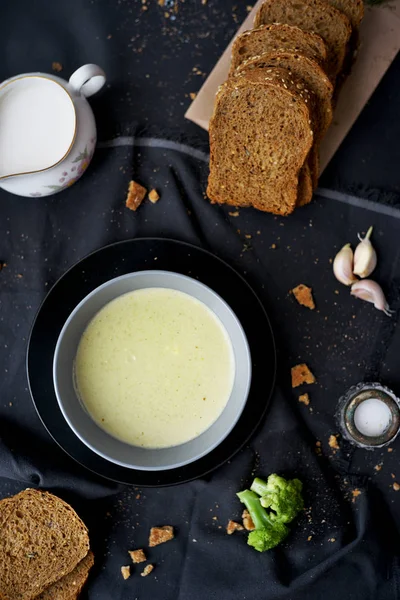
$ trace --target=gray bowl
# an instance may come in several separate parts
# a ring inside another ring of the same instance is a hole
[[[207,286],[189,277],[172,272],[156,270],[135,272],[115,278],[98,287],[82,300],[70,315],[61,332],[56,346],[53,365],[53,376],[56,395],[62,413],[68,424],[80,440],[93,451],[104,458],[114,463],[128,468],[151,471],[177,468],[192,462],[206,455],[223,441],[236,424],[245,406],[251,383],[251,358],[248,343],[242,327],[236,316],[223,299]],[[177,446],[159,449],[146,449],[125,443],[113,437],[96,424],[78,398],[74,388],[73,373],[73,366],[79,342],[84,331],[90,320],[107,304],[114,299],[124,294],[135,290],[154,287],[174,289],[188,294],[204,303],[220,320],[228,333],[233,347],[235,362],[235,374],[232,392],[227,404],[218,418],[207,430],[192,440]]]

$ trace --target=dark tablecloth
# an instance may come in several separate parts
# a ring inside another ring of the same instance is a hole
[[[72,503],[89,527],[96,562],[87,591],[89,600],[168,600],[282,598],[297,600],[341,597],[357,600],[397,599],[400,593],[399,548],[399,500],[392,483],[400,480],[398,464],[399,441],[390,448],[369,452],[352,448],[340,439],[337,453],[328,444],[329,435],[338,433],[334,415],[338,398],[351,385],[363,380],[380,380],[400,394],[400,335],[398,329],[400,258],[398,239],[400,212],[399,138],[400,62],[397,58],[325,173],[314,202],[286,220],[244,209],[237,218],[228,214],[232,210],[209,205],[204,196],[207,167],[207,134],[183,119],[183,112],[247,11],[245,5],[219,1],[154,2],[65,1],[18,1],[1,8],[0,80],[21,72],[50,71],[53,60],[62,63],[64,76],[88,61],[105,67],[108,87],[91,102],[98,122],[99,146],[90,168],[80,182],[61,194],[41,199],[25,199],[0,191],[0,259],[8,264],[0,273],[0,496],[4,497],[29,486],[47,488]],[[244,275],[260,296],[272,320],[278,348],[278,383],[267,417],[250,443],[230,462],[206,478],[176,487],[161,489],[132,489],[98,478],[68,458],[46,432],[36,414],[28,392],[24,361],[28,334],[36,312],[47,291],[70,265],[105,244],[141,236],[158,236],[185,240],[213,251]],[[303,479],[308,509],[284,544],[275,551],[260,555],[246,546],[243,535],[227,536],[224,529],[229,518],[239,518],[242,509],[234,493],[248,484],[255,473],[266,476],[273,471]],[[354,298],[332,277],[330,261],[339,248],[372,225],[380,260],[376,275],[397,314],[391,319]],[[174,524],[177,533],[175,541],[152,550],[148,557],[157,567],[150,577],[142,579],[137,568],[126,583],[120,576],[120,566],[129,563],[128,550],[146,545],[149,526]],[[131,177],[162,193],[158,205],[144,204],[136,214],[123,207],[127,185]],[[306,361],[318,379],[310,389],[311,406],[303,406],[290,385],[290,366]],[[299,306],[288,293],[298,283],[312,285],[318,310],[312,312]],[[316,441],[321,441],[322,455],[316,453]],[[354,499],[351,491],[357,489],[362,493]]]

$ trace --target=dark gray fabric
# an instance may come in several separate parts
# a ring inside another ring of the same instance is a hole
[[[0,259],[8,264],[0,273],[0,496],[4,497],[28,486],[47,488],[72,503],[89,527],[96,561],[87,594],[90,600],[169,600],[281,598],[295,600],[345,597],[354,600],[391,600],[399,597],[399,501],[393,486],[392,472],[398,481],[398,440],[392,450],[357,451],[341,441],[337,454],[328,445],[329,435],[337,432],[334,414],[338,398],[351,385],[363,380],[381,380],[400,394],[398,311],[399,307],[400,259],[398,240],[400,210],[390,216],[379,212],[379,202],[397,206],[400,186],[397,145],[400,63],[397,59],[320,182],[374,200],[376,211],[322,196],[286,220],[244,209],[238,217],[231,216],[232,209],[212,206],[204,199],[207,161],[163,147],[124,146],[97,150],[91,167],[80,182],[58,196],[40,199],[17,198],[0,190]],[[130,489],[98,478],[69,459],[44,431],[29,396],[24,363],[28,335],[34,316],[47,291],[70,265],[104,244],[140,236],[159,236],[184,240],[212,251],[235,267],[251,283],[269,312],[275,332],[279,359],[278,385],[267,418],[247,447],[210,477],[170,489]],[[18,1],[2,9],[0,80],[23,71],[50,70],[52,61],[61,61],[66,75],[84,62],[97,62],[106,69],[110,86],[93,101],[102,142],[118,134],[163,137],[188,142],[207,153],[207,134],[182,119],[191,92],[197,91],[203,79],[193,68],[207,74],[246,12],[246,6],[217,1],[176,3],[178,12],[149,1],[145,12],[140,2],[73,1],[52,3]],[[242,508],[234,493],[249,484],[254,473],[265,476],[274,471],[304,480],[307,510],[280,549],[260,555],[246,546],[243,534],[225,535],[227,519],[240,517]],[[391,319],[355,298],[332,277],[330,260],[344,243],[352,241],[372,224],[380,261],[376,274],[397,314]],[[120,565],[129,564],[128,549],[146,546],[149,527],[166,524],[176,527],[176,540],[148,552],[157,569],[147,578],[141,578],[137,566],[128,582],[121,580]],[[298,393],[290,388],[290,366],[305,361],[314,372],[318,382],[309,388],[312,411],[298,402]],[[136,214],[123,207],[127,186],[132,177],[162,194],[158,204],[145,203]],[[297,305],[288,291],[301,282],[312,286],[318,310],[312,312]],[[322,456],[316,454],[316,440],[322,442]],[[352,490],[362,491],[353,503]]]

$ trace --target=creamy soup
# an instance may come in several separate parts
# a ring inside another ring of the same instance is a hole
[[[223,325],[211,310],[195,298],[175,290],[159,288],[148,288],[128,293],[107,304],[90,322],[80,340],[75,361],[75,381],[78,393],[87,410],[98,425],[115,437],[130,444],[150,448],[160,448],[174,446],[195,438],[215,422],[227,403],[232,389],[234,376],[234,355],[230,339]]]

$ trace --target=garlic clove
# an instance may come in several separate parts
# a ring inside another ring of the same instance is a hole
[[[354,254],[354,266],[353,273],[363,278],[368,277],[375,269],[377,262],[377,255],[371,243],[370,238],[373,229],[372,225],[364,238],[358,235],[360,242],[357,247]]]
[[[368,279],[364,279],[352,285],[351,290],[351,295],[371,303],[374,304],[375,308],[383,312],[390,317],[396,311],[390,310],[382,289],[375,281]]]
[[[349,286],[358,280],[353,274],[353,252],[351,248],[350,244],[346,244],[338,253],[335,257],[333,264],[333,271],[335,276],[337,280],[345,285]]]

